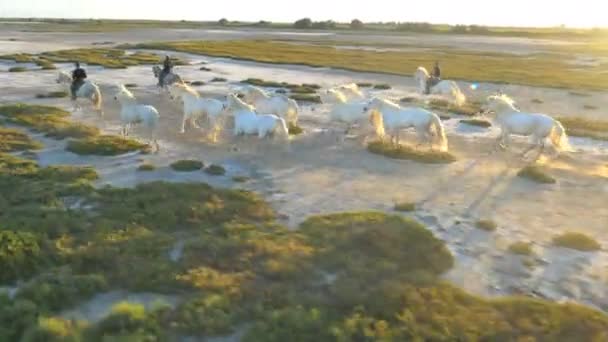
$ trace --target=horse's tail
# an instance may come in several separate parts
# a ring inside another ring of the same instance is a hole
[[[571,151],[572,149],[569,143],[565,128],[563,126],[559,121],[555,120],[554,125],[552,129],[550,134],[550,138],[552,143],[555,147],[557,151]]]
[[[282,138],[286,140],[289,140],[289,130],[287,126],[286,122],[283,118],[279,117],[277,118],[279,127],[276,128],[280,131],[278,132]]]
[[[296,101],[290,98],[287,98],[288,108],[287,112],[287,116],[294,125],[295,123],[296,125],[299,114],[299,110],[300,112],[299,106]],[[293,120],[290,119],[294,118],[293,119]]]
[[[433,113],[431,116],[431,125],[434,129],[438,136],[439,142],[439,147],[440,151],[448,152],[448,141],[446,136],[444,127],[439,116]]]
[[[373,110],[371,114],[370,119],[376,134],[378,138],[382,140],[384,139],[386,135],[385,130],[382,113],[376,110]]]
[[[99,111],[101,110],[102,102],[102,97],[100,89],[97,85],[93,85],[94,89],[92,97],[93,97],[93,103],[95,107],[95,109]]]
[[[452,81],[451,83],[452,93],[455,103],[458,107],[463,106],[466,102],[466,97],[462,92],[456,83]]]

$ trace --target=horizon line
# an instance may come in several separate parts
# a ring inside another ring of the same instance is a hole
[[[87,21],[95,21],[97,20],[134,22],[141,21],[163,22],[184,23],[218,23],[219,20],[226,19],[230,22],[236,23],[253,24],[264,22],[275,24],[286,24],[284,25],[294,24],[295,21],[273,21],[261,19],[259,20],[232,20],[225,17],[214,20],[163,19],[139,18],[101,18],[87,17],[89,18],[77,17],[27,16],[28,17],[18,16],[0,16],[0,20],[10,20],[23,19],[27,20],[34,19],[42,21],[47,20]],[[536,26],[498,25],[474,24],[476,23],[468,24],[459,23],[457,24],[441,23],[426,21],[366,21],[360,20],[365,24],[405,24],[409,23],[424,24],[429,24],[435,26],[475,26],[491,28],[536,29],[545,29],[549,28],[560,29],[597,30],[607,30],[608,26],[594,26],[590,27],[572,26],[565,24],[554,25]],[[304,19],[310,19],[314,22],[334,22],[338,24],[350,24],[351,21],[359,18],[354,18],[349,21],[335,21],[331,19],[325,20],[316,20],[310,17],[303,17],[297,20]]]

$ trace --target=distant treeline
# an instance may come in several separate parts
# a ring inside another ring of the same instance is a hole
[[[593,28],[589,29],[569,28],[565,26],[541,28],[513,27],[497,27],[477,25],[461,25],[433,24],[425,22],[373,22],[365,23],[358,19],[353,19],[350,23],[336,22],[332,20],[314,21],[309,18],[303,18],[291,23],[272,22],[263,20],[256,22],[230,21],[226,17],[214,22],[206,21],[189,21],[185,20],[175,21],[133,20],[98,19],[73,19],[51,18],[10,18],[4,19],[0,18],[4,22],[41,22],[49,24],[58,24],[62,26],[78,25],[85,27],[96,27],[102,30],[104,26],[124,26],[124,28],[143,27],[207,27],[211,26],[240,27],[288,28],[316,30],[354,30],[407,32],[449,34],[466,34],[512,36],[571,36],[575,37],[586,36],[608,36],[608,28]]]

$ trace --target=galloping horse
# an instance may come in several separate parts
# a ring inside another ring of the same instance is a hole
[[[76,92],[76,97],[85,99],[89,100],[92,104],[94,108],[99,114],[101,116],[103,116],[102,108],[102,96],[99,87],[94,83],[85,79],[85,82],[80,86]],[[72,77],[67,73],[63,71],[59,71],[56,81],[59,84],[64,84],[67,88],[68,92],[71,92]],[[74,101],[74,109],[79,109],[78,101]]]
[[[450,96],[452,101],[458,106],[462,106],[466,101],[466,97],[461,91],[457,84],[453,81],[443,80],[434,85],[429,87],[428,82],[430,82],[430,76],[427,70],[423,67],[418,67],[415,73],[414,72],[414,77],[419,86],[419,90],[421,94],[427,94],[427,89],[429,90],[428,94],[446,96]]]
[[[507,148],[512,134],[524,136],[529,136],[533,139],[534,143],[530,148],[524,151],[524,156],[534,148],[540,147],[540,154],[544,152],[546,138],[548,137],[557,152],[570,149],[567,135],[564,128],[560,122],[545,114],[531,113],[522,112],[516,108],[512,99],[506,95],[502,94],[488,96],[484,109],[490,113],[495,113],[496,116],[494,120],[501,129],[501,133],[496,142],[496,147]]]
[[[432,146],[432,140],[433,130],[436,133],[440,150],[443,151],[448,151],[448,144],[444,128],[439,116],[422,108],[413,107],[403,108],[396,104],[390,101],[378,98],[374,98],[364,109],[365,112],[370,113],[370,120],[378,132],[386,129],[396,144],[399,144],[399,133],[401,129],[408,128],[415,128],[419,140],[424,141],[428,141]],[[379,129],[381,124],[385,129]]]

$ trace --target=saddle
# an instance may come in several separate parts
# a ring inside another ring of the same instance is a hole
[[[427,95],[430,94],[430,89],[434,86],[441,82],[441,78],[440,78],[433,76],[429,76],[426,83],[426,89],[425,91]]]

